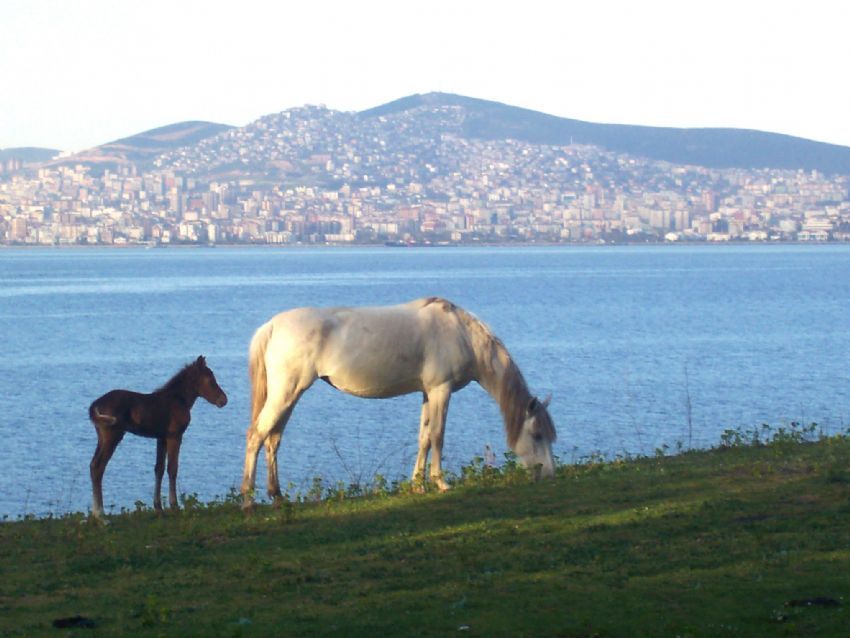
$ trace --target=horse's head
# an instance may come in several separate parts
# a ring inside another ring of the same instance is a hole
[[[212,370],[207,366],[205,357],[199,356],[197,360],[193,364],[197,371],[197,394],[210,403],[215,405],[220,408],[225,406],[228,400],[225,393],[218,384]]]
[[[556,437],[555,428],[547,409],[551,396],[541,402],[536,397],[532,397],[527,405],[525,417],[522,428],[514,446],[514,451],[528,469],[534,474],[535,478],[548,478],[554,476],[555,466],[552,451],[552,444]]]

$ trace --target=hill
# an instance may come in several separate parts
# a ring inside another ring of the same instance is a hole
[[[447,93],[414,94],[355,114],[307,106],[265,116],[241,128],[201,121],[182,122],[147,131],[51,161],[52,165],[82,163],[98,168],[134,165],[141,170],[161,167],[209,178],[247,178],[261,181],[326,185],[339,182],[339,176],[326,174],[321,157],[352,154],[369,156],[379,163],[394,163],[400,155],[418,158],[422,166],[415,170],[428,172],[424,165],[433,159],[440,160],[438,141],[446,135],[461,139],[494,141],[513,140],[542,145],[593,145],[614,153],[676,164],[716,168],[816,170],[829,174],[850,174],[850,148],[775,133],[727,128],[702,128],[684,129],[595,123],[564,118],[506,104]]]
[[[837,146],[774,133],[733,129],[680,129],[592,123],[562,118],[505,104],[444,93],[409,96],[359,113],[337,111],[321,106],[302,106],[262,117],[248,125],[206,137],[194,145],[163,152],[155,161],[156,166],[207,179],[250,179],[259,184],[337,188],[346,183],[359,186],[394,181],[399,175],[426,183],[435,175],[452,175],[463,165],[473,163],[482,143],[510,144],[509,140],[543,146],[593,146],[613,156],[637,158],[651,162],[712,168],[818,170],[825,174],[850,175],[850,147]],[[541,148],[537,155],[544,156],[548,150]],[[619,160],[609,159],[612,167]]]
[[[186,146],[191,146],[203,140],[233,128],[229,125],[200,121],[186,121],[153,129],[101,145],[51,162],[52,165],[78,163],[112,167],[132,164],[146,168],[160,154]]]
[[[473,464],[452,492],[420,495],[378,485],[370,496],[351,497],[344,489],[315,487],[306,497],[275,510],[263,505],[252,517],[244,517],[232,500],[206,507],[188,495],[183,512],[160,517],[145,509],[114,516],[107,528],[84,522],[80,514],[53,520],[29,520],[0,524],[0,636],[56,635],[52,620],[82,616],[98,636],[307,636],[445,636],[449,635],[600,636],[845,636],[850,588],[850,510],[847,499],[850,439],[839,437],[806,444],[782,431],[769,445],[741,446],[741,436],[727,436],[726,447],[676,456],[563,466],[554,480],[534,484],[512,466],[500,471]]]
[[[559,117],[527,109],[495,102],[445,93],[430,93],[409,96],[359,113],[362,118],[384,117],[417,109],[424,110],[450,106],[462,109],[465,115],[462,125],[463,134],[471,138],[490,139],[512,138],[537,144],[564,145],[574,143],[600,146],[609,150],[679,164],[686,164],[716,168],[767,168],[819,170],[828,173],[850,174],[850,148],[775,133],[731,128],[671,128],[595,123]]]
[[[0,162],[4,162],[10,160],[19,160],[24,163],[37,163],[47,161],[59,154],[60,150],[34,147],[20,147],[12,148],[0,149]]]
[[[157,128],[111,142],[100,147],[102,149],[126,149],[127,153],[147,156],[152,153],[157,154],[176,147],[188,146],[227,130],[234,128],[233,126],[222,124],[200,121],[188,121]]]

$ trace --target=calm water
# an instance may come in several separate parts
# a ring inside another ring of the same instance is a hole
[[[830,433],[850,426],[850,246],[694,247],[410,249],[42,249],[0,250],[0,434],[0,516],[86,511],[90,501],[88,465],[97,438],[85,412],[92,399],[115,386],[150,392],[198,354],[205,354],[231,401],[222,411],[199,400],[181,453],[179,491],[211,499],[239,485],[249,407],[245,352],[253,330],[275,313],[294,306],[398,303],[420,296],[443,295],[477,314],[503,339],[536,394],[553,393],[551,411],[559,431],[556,453],[567,461],[596,452],[650,454],[660,445],[714,446],[725,428],[815,421]],[[282,482],[304,492],[314,475],[333,481],[368,480],[378,471],[390,479],[408,476],[414,460],[420,397],[376,401],[352,398],[317,383],[301,400],[284,436],[280,457]],[[450,408],[445,445],[447,469],[456,470],[490,444],[498,451],[506,449],[498,408],[477,385],[456,393]],[[127,436],[112,459],[105,477],[105,503],[114,510],[152,501],[154,441]],[[260,461],[258,486],[264,487],[265,465]]]

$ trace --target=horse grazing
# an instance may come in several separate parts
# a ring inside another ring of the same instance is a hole
[[[161,513],[161,486],[167,451],[169,482],[169,503],[172,509],[177,509],[176,482],[180,445],[191,418],[190,411],[199,396],[220,408],[227,404],[227,396],[217,383],[214,373],[207,365],[204,357],[200,356],[197,360],[183,368],[159,389],[149,395],[121,389],[112,390],[94,401],[89,408],[89,416],[97,431],[98,441],[90,466],[93,495],[92,515],[97,518],[103,518],[102,478],[107,464],[126,432],[157,439],[155,474],[154,508]]]
[[[252,508],[258,450],[265,443],[270,497],[276,500],[281,497],[276,458],[283,430],[298,399],[319,378],[338,390],[363,398],[387,398],[414,392],[423,393],[417,454],[412,479],[423,480],[427,456],[431,453],[431,478],[441,490],[449,489],[440,469],[446,415],[451,394],[475,380],[500,404],[509,445],[537,478],[555,474],[551,446],[557,434],[547,408],[549,400],[540,401],[530,393],[524,378],[501,341],[472,314],[443,299],[432,297],[394,306],[343,308],[298,308],[278,314],[256,331],[249,347],[249,370],[252,386],[252,415],[246,438],[246,454],[241,492],[245,509]]]

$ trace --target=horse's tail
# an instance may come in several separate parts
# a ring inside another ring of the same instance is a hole
[[[267,322],[256,331],[251,341],[249,349],[249,376],[252,387],[252,398],[251,425],[256,424],[257,418],[265,403],[267,396],[267,377],[265,359],[265,352],[272,333],[272,322]]]
[[[105,413],[100,412],[97,406],[97,401],[91,404],[89,411],[89,415],[90,419],[95,425],[108,426],[114,425],[118,420],[115,416]]]

